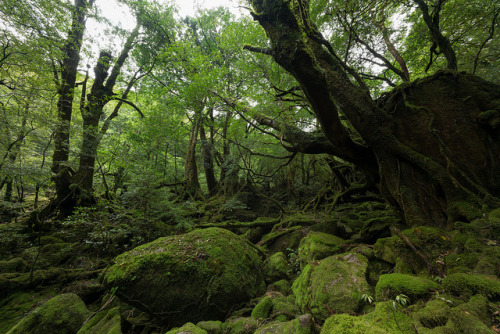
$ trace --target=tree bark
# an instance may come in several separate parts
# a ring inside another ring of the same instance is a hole
[[[344,159],[351,162],[365,170],[376,170],[380,178],[379,187],[383,195],[401,214],[402,218],[412,225],[449,226],[454,220],[463,216],[460,206],[461,202],[478,203],[486,201],[498,203],[496,196],[500,195],[500,164],[499,129],[494,127],[495,123],[481,125],[477,120],[498,115],[500,107],[494,102],[500,98],[500,88],[473,76],[451,72],[440,72],[432,77],[399,87],[384,100],[373,101],[364,88],[352,83],[347,76],[345,67],[310,19],[308,0],[253,0],[254,17],[265,30],[271,42],[271,54],[276,61],[296,78],[309,101],[329,141],[341,150]],[[367,144],[361,144],[353,141],[339,119],[339,112],[343,113]]]
[[[218,184],[215,175],[213,157],[214,148],[213,145],[213,136],[209,139],[206,135],[204,124],[201,124],[200,129],[200,139],[202,143],[203,166],[204,168],[205,174],[209,195],[212,196],[216,194],[218,188]],[[211,109],[209,114],[213,114],[213,109]]]
[[[64,58],[61,62],[60,75],[55,78],[58,86],[57,119],[56,129],[54,133],[54,150],[51,169],[55,174],[54,178],[56,189],[56,200],[58,208],[65,215],[69,214],[73,206],[73,201],[70,188],[71,183],[72,171],[68,164],[70,144],[70,127],[73,107],[74,91],[80,58],[80,52],[83,41],[83,37],[86,26],[86,18],[88,10],[96,0],[75,0],[71,26],[66,43],[63,49],[64,53]]]

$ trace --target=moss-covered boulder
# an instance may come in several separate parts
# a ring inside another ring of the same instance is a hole
[[[451,301],[447,302],[444,298],[442,299],[435,299],[428,302],[424,307],[413,314],[413,318],[421,324],[425,328],[431,329],[442,326],[445,326],[449,318],[452,304]]]
[[[395,273],[413,274],[428,274],[428,270],[426,264],[419,255],[412,250],[400,236],[396,235],[391,237],[378,239],[373,248],[375,257],[382,260],[395,265],[394,270]],[[422,252],[429,262],[436,264],[441,262],[444,254],[450,251],[452,245],[450,236],[443,230],[429,227],[422,226],[401,231],[415,247]]]
[[[29,271],[29,268],[27,264],[22,257],[17,257],[17,258],[13,258],[9,260],[4,260],[0,261],[0,273],[25,272],[24,271]]]
[[[249,242],[229,231],[218,228],[210,228],[202,230],[196,230],[187,234],[161,238],[118,256],[111,267],[106,270],[103,276],[103,283],[109,288],[114,288],[118,297],[130,304],[173,325],[181,325],[190,321],[215,320],[223,319],[237,305],[263,293],[265,289],[264,276],[262,272],[262,262],[258,252]]]
[[[373,334],[413,333],[415,333],[412,319],[399,309],[394,309],[391,302],[381,302],[376,304],[375,311],[362,316],[356,316],[345,314],[335,314],[328,318],[321,329],[321,334],[364,334],[368,333]]]
[[[271,283],[278,281],[282,279],[288,279],[291,269],[286,256],[283,252],[277,252],[269,257],[265,262],[264,265],[266,282]]]
[[[201,321],[196,324],[196,326],[204,330],[209,334],[223,334],[222,322],[220,321]]]
[[[51,334],[56,332],[59,334],[74,334],[79,330],[83,323],[90,314],[89,311],[81,299],[76,294],[62,294],[56,296],[34,310],[26,316],[12,328],[6,334]]]
[[[257,329],[259,325],[259,321],[255,318],[251,317],[238,317],[231,319],[227,320],[223,325],[223,332],[226,334],[251,334]]]
[[[296,304],[301,308],[304,313],[310,312],[317,321],[323,321],[333,313],[355,313],[361,308],[361,296],[366,293],[370,295],[370,287],[366,280],[366,273],[368,265],[368,260],[364,255],[353,253],[345,253],[347,254],[334,255],[317,262],[312,263],[306,266],[301,274],[295,281],[292,286],[293,293],[296,297]]]
[[[308,264],[315,260],[321,260],[329,256],[341,253],[341,244],[345,244],[345,240],[333,235],[320,232],[311,232],[301,240],[298,251],[298,256],[300,261],[300,265],[302,269]]]
[[[251,316],[257,318],[264,319],[269,317],[271,311],[273,306],[273,302],[271,297],[267,296],[266,296],[259,300],[259,301],[252,311]]]
[[[77,334],[122,334],[121,324],[120,307],[118,306],[108,310],[99,312],[94,316],[79,330]]]
[[[253,334],[311,334],[316,332],[314,324],[310,315],[306,314],[293,320],[284,322],[272,322],[263,326],[258,328]]]
[[[291,286],[290,282],[284,279],[283,279],[269,285],[267,289],[270,292],[278,292],[284,295],[289,295],[291,292]]]
[[[392,299],[399,294],[403,294],[409,297],[412,302],[418,299],[429,297],[432,291],[439,289],[439,284],[429,279],[403,274],[394,274],[389,274],[381,275],[375,289],[376,295],[375,293],[376,299],[380,301],[385,300]]]
[[[208,334],[208,332],[192,323],[186,323],[186,324],[179,328],[175,328],[167,332],[166,334]]]
[[[457,273],[448,276],[442,280],[442,284],[446,292],[458,296],[469,297],[476,294],[481,294],[494,301],[500,301],[500,281],[497,277],[477,274]]]

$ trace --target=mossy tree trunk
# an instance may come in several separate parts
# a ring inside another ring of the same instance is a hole
[[[76,0],[73,9],[71,26],[65,46],[63,48],[64,54],[64,58],[61,62],[61,67],[59,72],[55,74],[55,80],[57,83],[58,100],[57,105],[57,120],[56,129],[54,133],[54,150],[51,169],[54,174],[54,178],[56,190],[56,200],[51,203],[49,211],[53,208],[65,214],[71,211],[74,203],[70,190],[72,171],[68,164],[70,148],[70,128],[72,116],[74,92],[80,59],[80,52],[83,41],[83,37],[85,29],[87,12],[96,0]]]
[[[459,205],[464,202],[478,206],[487,202],[499,205],[496,196],[500,195],[500,152],[498,120],[500,116],[500,87],[473,76],[452,71],[440,72],[431,77],[396,88],[392,93],[377,101],[373,100],[359,77],[340,60],[331,46],[321,35],[309,17],[308,0],[251,0],[254,10],[253,16],[265,30],[271,42],[271,49],[264,51],[296,78],[309,101],[327,137],[340,157],[357,165],[369,175],[376,174],[381,192],[388,202],[392,204],[409,224],[416,225],[420,224],[445,227],[458,218],[467,217]],[[363,144],[353,141],[340,119],[339,114],[344,115],[364,140]],[[263,51],[248,46],[248,50]]]

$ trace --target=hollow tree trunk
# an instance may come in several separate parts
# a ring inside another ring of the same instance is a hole
[[[379,187],[386,200],[394,206],[409,224],[445,227],[458,218],[465,218],[461,203],[478,204],[488,202],[498,204],[496,196],[500,195],[500,149],[499,145],[500,91],[499,87],[473,76],[454,72],[439,72],[435,76],[398,88],[384,100],[373,101],[367,91],[351,82],[345,72],[345,66],[335,54],[333,48],[323,38],[310,19],[307,0],[253,0],[254,17],[265,29],[272,46],[266,53],[271,54],[276,61],[297,79],[312,106],[326,136],[345,159],[368,171],[373,170],[374,164],[380,178]],[[366,145],[355,143],[349,136],[339,119],[339,112],[343,113],[365,141]]]

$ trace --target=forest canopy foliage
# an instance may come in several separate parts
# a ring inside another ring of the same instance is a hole
[[[482,207],[497,205],[500,192],[498,135],[500,104],[498,85],[500,76],[498,27],[499,1],[425,0],[402,1],[310,0],[255,0],[240,4],[245,13],[237,17],[226,8],[199,10],[194,17],[178,17],[174,3],[142,0],[120,0],[138,20],[132,31],[113,25],[98,9],[96,0],[20,1],[5,0],[0,5],[1,28],[0,51],[0,175],[3,217],[7,218],[35,210],[30,224],[39,224],[43,219],[68,216],[79,206],[94,206],[99,200],[117,203],[155,216],[173,201],[184,203],[223,196],[226,209],[256,209],[263,200],[277,213],[293,207],[329,210],[339,202],[363,198],[389,202],[408,223],[441,226],[479,214]],[[89,22],[101,22],[97,37],[87,30]],[[101,50],[96,50],[97,39],[111,41]]]

